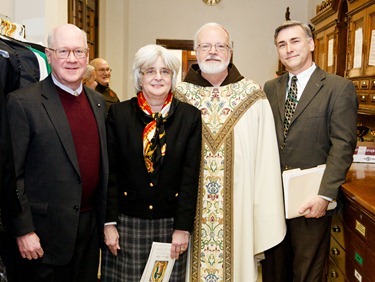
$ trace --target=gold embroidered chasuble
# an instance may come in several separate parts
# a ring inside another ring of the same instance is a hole
[[[235,204],[234,197],[236,187],[234,174],[235,166],[234,162],[235,150],[234,129],[244,115],[254,104],[258,104],[254,113],[258,111],[259,104],[268,103],[265,99],[265,95],[258,85],[249,80],[243,79],[238,82],[219,87],[202,87],[194,84],[183,82],[178,85],[175,92],[176,97],[197,107],[202,113],[203,128],[202,145],[202,158],[197,212],[191,249],[190,281],[244,281],[237,268],[247,264],[247,269],[241,271],[256,279],[256,262],[254,257],[256,250],[253,246],[253,237],[252,226],[257,223],[252,222],[253,205],[250,201],[246,209],[238,211],[238,219],[234,217]],[[234,229],[239,233],[243,232],[237,228],[244,228],[244,233],[250,233],[246,240],[248,245],[235,246],[234,241],[241,241],[243,237],[235,234]],[[244,258],[250,261],[235,264],[237,250],[243,247],[248,254]],[[236,226],[242,219],[242,212],[249,213],[250,220],[246,226]],[[272,155],[277,155],[276,139],[273,135],[272,141],[276,145]],[[278,157],[274,157],[277,166],[272,166],[279,171]],[[247,120],[240,125],[246,132]],[[277,188],[281,191],[281,183],[276,180]],[[249,191],[253,189],[249,183],[245,190]],[[282,201],[282,195],[278,194],[280,201]],[[281,176],[276,172],[276,178]],[[272,112],[267,108],[271,117]],[[281,238],[276,239],[279,243]],[[255,156],[256,152],[250,154]],[[271,124],[273,128],[273,118]],[[243,153],[238,149],[238,153]],[[277,207],[279,211],[280,203]],[[245,281],[251,281],[251,278]]]

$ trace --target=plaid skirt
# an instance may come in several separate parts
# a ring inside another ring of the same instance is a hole
[[[117,224],[117,228],[120,238],[120,249],[117,256],[112,255],[108,248],[103,248],[101,270],[101,281],[106,282],[139,282],[145,268],[151,248],[153,242],[164,242],[171,243],[172,239],[173,225],[173,218],[155,219],[150,220],[146,219],[130,217],[120,214]],[[180,282],[185,281],[187,256],[187,252],[184,252],[175,263],[169,282]]]

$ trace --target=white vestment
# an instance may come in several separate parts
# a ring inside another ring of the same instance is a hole
[[[237,82],[218,87],[204,87],[191,83],[184,82],[179,84],[175,91],[176,97],[197,107],[202,113],[203,128],[201,172],[196,221],[192,241],[190,267],[189,271],[190,281],[223,281],[244,282],[257,280],[257,255],[281,242],[286,233],[279,156],[272,112],[265,95],[258,85],[247,79],[243,79]]]

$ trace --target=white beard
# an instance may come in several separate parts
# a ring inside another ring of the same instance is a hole
[[[228,66],[230,61],[230,57],[229,56],[226,62],[221,61],[219,62],[208,62],[204,61],[206,60],[210,57],[208,55],[206,59],[205,57],[205,60],[201,61],[198,60],[198,63],[202,73],[211,74],[217,74],[223,72]],[[215,56],[211,57],[217,59],[217,57]]]

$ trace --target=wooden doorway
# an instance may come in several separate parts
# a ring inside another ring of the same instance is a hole
[[[179,40],[171,39],[173,40],[167,39],[156,39],[156,44],[161,45],[166,48],[168,49],[181,50],[182,52],[182,69],[181,78],[182,82],[184,80],[189,69],[192,64],[196,64],[197,63],[196,56],[194,49],[194,41],[192,40]]]
[[[98,56],[98,10],[99,0],[68,0],[68,19],[69,23],[76,25],[87,33],[87,37],[89,52],[89,58],[92,59]]]

